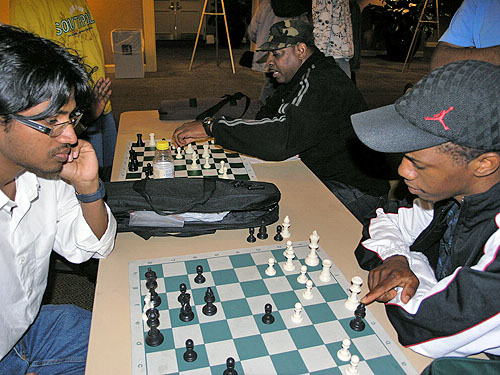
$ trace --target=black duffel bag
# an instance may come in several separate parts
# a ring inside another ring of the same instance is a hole
[[[278,203],[281,196],[280,192],[274,184],[265,182],[216,179],[205,178],[199,179],[178,178],[168,179],[147,179],[132,181],[106,182],[107,197],[106,201],[118,223],[118,232],[133,232],[146,239],[152,236],[167,236],[171,235],[185,237],[213,233],[218,229],[237,229],[253,227],[258,227],[262,224],[269,225],[277,221],[279,217],[279,208]],[[186,213],[197,216],[203,216],[203,219],[178,220],[179,215]],[[215,214],[217,221],[206,221],[204,216],[212,216],[207,214]],[[174,221],[175,225],[170,225],[170,220]],[[137,218],[141,219],[137,225]]]

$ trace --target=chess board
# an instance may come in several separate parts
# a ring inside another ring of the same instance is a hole
[[[349,363],[340,361],[336,354],[345,338],[352,339],[350,352],[359,356],[361,360],[358,368],[361,375],[374,375],[419,374],[367,308],[366,328],[358,333],[348,326],[354,314],[344,307],[349,284],[334,263],[331,268],[332,280],[328,282],[320,281],[321,264],[315,267],[308,266],[307,276],[313,281],[313,299],[304,299],[302,294],[306,287],[296,281],[309,250],[308,242],[294,242],[296,271],[283,271],[285,245],[281,244],[195,255],[129,262],[131,326],[132,375],[185,374],[223,374],[227,357],[233,357],[236,362],[235,368],[240,375],[345,374]],[[162,301],[158,307],[160,323],[159,327],[164,337],[163,343],[155,347],[148,346],[144,341],[149,328],[142,318],[144,298],[147,293],[144,274],[149,267],[157,273],[157,291]],[[177,299],[181,282],[186,284],[195,317],[190,323],[179,320],[180,305]],[[213,316],[205,316],[201,310],[205,303],[204,296],[209,285],[216,296],[217,313]],[[186,339],[193,339],[198,358],[193,362],[183,361]],[[269,325],[262,324],[265,303],[272,303],[275,322]],[[303,323],[293,323],[291,318],[296,301],[303,304]],[[196,265],[203,265],[206,283],[195,284]],[[277,272],[275,276],[267,276],[265,272],[270,256],[276,260],[275,268]],[[320,246],[318,253],[321,260],[328,256]]]
[[[171,149],[174,160],[174,177],[203,178],[217,178],[219,175],[218,170],[220,169],[221,161],[225,161],[225,166],[228,168],[227,173],[228,179],[247,180],[257,180],[256,176],[251,165],[249,158],[232,151],[228,151],[210,141],[192,143],[194,151],[198,154],[199,160],[198,159],[199,169],[190,169],[192,162],[190,155],[186,155],[183,149],[181,153],[182,158],[177,160],[176,156],[177,152],[173,147]],[[145,141],[146,146],[142,147],[137,146],[133,141],[128,141],[127,150],[124,155],[122,164],[119,176],[119,180],[136,180],[146,178],[143,169],[148,163],[152,163],[155,151],[155,147],[148,146],[148,140]],[[128,168],[130,159],[129,154],[131,147],[136,151],[139,164],[139,170],[130,172]],[[203,145],[209,145],[209,158],[210,168],[204,168],[205,161],[202,157],[203,151]]]

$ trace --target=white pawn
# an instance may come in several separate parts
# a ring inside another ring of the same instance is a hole
[[[301,272],[299,276],[297,278],[297,282],[301,284],[305,284],[308,280],[308,278],[306,275],[307,270],[307,266],[306,265],[302,265],[300,271]]]
[[[210,169],[211,167],[210,163],[209,162],[209,158],[205,158],[205,162],[203,166],[204,169]]]
[[[319,247],[318,243],[319,239],[319,236],[316,231],[312,231],[314,232],[310,235],[310,243],[309,245],[310,251],[308,255],[305,259],[305,263],[310,266],[317,266],[319,263],[319,258],[316,252]]]
[[[149,142],[149,146],[151,147],[155,147],[156,146],[156,142],[154,136],[155,138],[155,133],[149,133],[150,138]]]
[[[203,151],[204,149],[202,156],[204,158],[209,158],[210,154],[209,156],[209,152],[208,150],[209,146],[206,144],[204,145],[203,146]]]
[[[274,269],[275,259],[273,258],[269,258],[268,262],[268,266],[266,270],[265,271],[266,275],[270,276],[274,276],[276,274],[276,270]]]
[[[228,171],[227,167],[224,167],[223,173],[221,177],[223,179],[228,179],[228,176],[227,171]]]
[[[286,263],[284,264],[283,269],[290,272],[295,270],[295,266],[293,262],[293,258],[295,257],[293,250],[291,251],[287,251],[285,255],[287,259]]]
[[[291,237],[291,234],[289,230],[290,224],[290,220],[288,214],[284,219],[283,223],[282,224],[283,229],[281,233],[282,237],[286,239]]]
[[[360,299],[359,294],[361,291],[361,286],[363,282],[362,278],[358,276],[356,276],[352,278],[351,282],[352,284],[350,288],[351,294],[345,302],[344,304],[345,308],[351,311],[355,311],[358,306],[360,302]]]
[[[346,362],[350,360],[351,358],[351,354],[349,350],[351,344],[351,340],[349,338],[345,338],[342,342],[342,348],[338,350],[337,355],[338,358],[342,361]]]
[[[324,259],[322,263],[323,267],[323,268],[319,276],[319,279],[324,282],[328,282],[332,280],[332,275],[331,277],[330,269],[332,265],[332,261],[329,259]]]
[[[302,294],[303,298],[308,299],[312,299],[313,297],[312,289],[313,285],[313,284],[312,280],[307,280],[306,285],[306,289]]]
[[[359,375],[359,371],[358,367],[360,360],[358,356],[357,355],[353,355],[352,354],[350,363],[346,369],[346,375]]]
[[[177,147],[176,159],[182,159],[181,147]]]
[[[286,249],[284,250],[283,254],[286,258],[288,252],[290,252],[294,253],[293,246],[293,245],[292,241],[288,240],[286,244]]]
[[[189,143],[185,151],[186,154],[193,154],[194,151],[191,143]]]
[[[220,162],[220,168],[218,172],[218,174],[222,175],[224,172],[224,167],[225,169],[224,165],[225,163],[222,159]]]
[[[300,323],[303,321],[302,310],[302,304],[299,302],[295,303],[294,312],[291,317],[292,322],[296,323]]]

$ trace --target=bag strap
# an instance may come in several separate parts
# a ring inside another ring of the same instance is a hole
[[[250,98],[246,95],[240,92],[238,92],[232,95],[226,94],[222,97],[223,99],[216,104],[198,115],[195,119],[199,121],[204,119],[207,117],[212,117],[224,107],[228,102],[232,106],[237,106],[237,100],[241,100],[242,98],[246,98],[245,108],[243,112],[240,117],[241,119],[247,111],[249,107],[250,103]]]
[[[145,200],[154,212],[161,216],[165,216],[183,213],[191,211],[195,206],[202,205],[206,203],[213,195],[216,189],[216,179],[211,179],[203,178],[203,191],[201,195],[197,198],[192,201],[187,203],[184,207],[176,211],[167,213],[154,207],[152,200],[150,196],[146,190],[146,186],[148,179],[144,179],[135,181],[133,185],[133,190],[140,194]]]

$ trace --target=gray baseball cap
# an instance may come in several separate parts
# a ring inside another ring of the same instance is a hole
[[[477,60],[466,60],[448,64],[433,71],[419,81],[410,91],[400,98],[394,104],[352,115],[351,118],[354,129],[361,141],[374,150],[382,152],[410,152],[435,146],[448,142],[467,147],[488,151],[500,151],[500,66]]]

